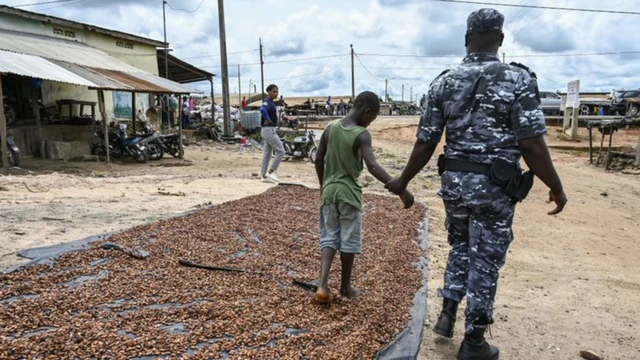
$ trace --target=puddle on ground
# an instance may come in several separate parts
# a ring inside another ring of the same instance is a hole
[[[20,295],[11,297],[1,300],[0,301],[0,305],[4,305],[12,303],[18,301],[26,299],[32,299],[37,298],[40,296],[38,295],[32,294],[28,294],[26,295]]]
[[[108,272],[107,270],[102,270],[96,275],[82,276],[63,284],[70,287],[76,287],[81,285],[87,282],[94,281],[96,281],[104,278],[107,276]]]

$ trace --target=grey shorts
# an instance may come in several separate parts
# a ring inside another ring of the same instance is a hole
[[[361,253],[362,235],[362,212],[350,204],[339,202],[340,203],[323,205],[320,212],[320,246],[321,250],[328,247],[340,252],[357,254]]]

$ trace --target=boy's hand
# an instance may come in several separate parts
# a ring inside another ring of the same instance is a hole
[[[414,198],[412,194],[406,190],[404,190],[404,191],[400,196],[401,199],[405,207],[405,209],[407,209],[413,206],[414,202]]]
[[[403,192],[406,192],[407,183],[400,177],[399,176],[394,178],[385,184],[385,188],[387,189],[394,194],[402,196]]]

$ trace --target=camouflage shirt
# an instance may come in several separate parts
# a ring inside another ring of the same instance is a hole
[[[428,92],[426,109],[421,119],[417,135],[422,142],[439,142],[446,126],[446,157],[480,163],[491,163],[494,158],[501,158],[518,163],[521,157],[517,141],[546,134],[545,122],[538,96],[537,82],[527,69],[502,63],[495,54],[475,53],[465,57],[462,63],[454,69],[441,75],[433,81]]]

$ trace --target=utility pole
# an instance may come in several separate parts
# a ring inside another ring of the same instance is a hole
[[[507,53],[503,52],[503,63],[507,63],[506,62],[505,58],[506,60],[506,54]]]
[[[222,69],[222,90],[223,94],[222,98],[223,104],[223,112],[224,136],[230,136],[230,108],[229,85],[226,40],[226,35],[224,15],[224,0],[218,0],[219,29],[221,61]]]
[[[238,90],[239,106],[241,110],[242,108],[242,103],[241,99],[242,95],[241,88],[241,79],[240,68],[240,64],[238,64],[238,86],[239,86]]]
[[[355,102],[355,83],[354,64],[354,53],[353,46],[354,45],[350,44],[351,52],[351,72],[352,92],[352,98]]]
[[[400,101],[404,102],[404,83],[402,86],[402,100]]]
[[[410,96],[409,98],[411,103],[413,100],[413,87],[410,87]]]
[[[384,101],[387,102],[388,102],[388,91],[387,93],[388,85],[388,79],[385,79],[385,97]]]
[[[165,53],[164,59],[165,61],[165,78],[167,79],[169,78],[168,71],[168,47],[166,29],[166,14],[165,5],[167,4],[166,0],[163,0],[163,21],[164,33]]]
[[[260,62],[261,66],[261,95],[264,94],[265,89],[264,80],[264,63],[263,50],[263,46],[260,38],[259,37]],[[260,101],[263,101],[262,96],[261,97]]]

